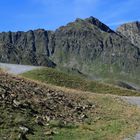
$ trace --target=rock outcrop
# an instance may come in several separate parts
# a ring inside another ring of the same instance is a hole
[[[131,43],[139,47],[140,49],[140,22],[139,21],[135,21],[137,22],[128,23],[121,25],[117,30],[118,33],[124,36],[129,40],[130,40]]]
[[[33,30],[31,30],[27,32],[10,32],[6,33],[4,32],[0,34],[0,60],[1,62],[12,63],[24,64],[39,65],[49,66],[54,67],[55,65],[49,58],[50,54],[52,50],[49,45],[49,36],[51,39],[51,32],[40,29],[32,31]]]

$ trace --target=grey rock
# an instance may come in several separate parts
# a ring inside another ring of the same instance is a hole
[[[106,70],[106,73],[126,73],[130,75],[130,74],[135,73],[135,75],[139,76],[140,62],[140,49],[132,44],[131,45],[130,41],[118,34],[114,32],[108,27],[106,26],[98,20],[92,17],[89,18],[84,20],[80,19],[79,19],[74,22],[70,23],[65,26],[61,27],[55,31],[55,50],[52,59],[57,65],[65,67],[74,68],[85,74],[92,74],[90,75],[104,73]]]
[[[12,32],[4,33],[6,32],[0,33],[0,60],[1,62],[12,63],[22,64],[41,65],[53,67],[56,65],[48,58],[51,50],[49,50],[48,42],[48,34],[52,35],[50,34],[52,33],[47,33],[49,32],[41,29],[40,29],[32,31],[33,30],[31,30],[27,32]]]
[[[30,130],[28,128],[24,126],[21,126],[19,127],[21,131],[22,130],[25,134],[26,133]]]
[[[127,23],[120,26],[117,30],[118,33],[124,36],[129,40],[130,40],[131,43],[139,47],[140,49],[140,22],[138,21],[135,22]]]

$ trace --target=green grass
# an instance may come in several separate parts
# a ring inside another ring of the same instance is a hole
[[[35,121],[37,117],[33,115],[32,109],[43,114],[44,112],[40,103],[45,99],[47,93],[43,93],[39,94],[36,93],[26,92],[26,98],[20,98],[21,102],[24,101],[28,101],[28,103],[31,103],[31,107],[24,108],[20,107],[15,107],[11,104],[11,100],[4,102],[0,99],[0,139],[17,140],[20,133],[20,126],[25,126],[34,132],[26,135],[29,140],[95,140],[111,140],[113,139],[118,140],[122,140],[130,135],[134,134],[140,130],[140,109],[134,106],[131,106],[123,102],[117,97],[113,97],[109,95],[97,94],[85,94],[85,92],[75,90],[71,89],[67,89],[58,87],[49,86],[44,84],[44,85],[34,82],[31,80],[21,79],[20,83],[24,85],[21,89],[16,91],[12,94],[16,93],[19,97],[20,96],[25,93],[25,89],[30,88],[36,87],[35,83],[39,89],[45,89],[42,91],[47,91],[48,89],[54,91],[61,92],[68,96],[70,94],[73,102],[79,101],[75,99],[77,98],[92,104],[93,106],[92,110],[90,110],[90,114],[86,121],[80,122],[76,122],[64,123],[63,120],[52,120],[43,124],[45,125],[40,125]],[[8,83],[8,77],[2,77],[2,80],[7,81],[6,83],[8,87],[12,87],[13,84],[19,85],[17,79],[14,80],[14,76]],[[27,81],[27,84],[24,84],[21,81]],[[0,95],[4,93],[0,89]],[[50,131],[56,133],[47,134]],[[16,86],[18,90],[20,86]],[[52,72],[52,69],[48,69]],[[31,98],[30,93],[32,96]],[[20,79],[20,77],[17,78]]]
[[[100,60],[98,60],[93,64],[95,65],[88,64],[89,69],[88,73],[92,75],[89,75],[94,78],[95,77],[100,80],[104,81],[106,83],[116,84],[116,81],[122,81],[127,83],[127,82],[133,85],[133,84],[139,86],[140,88],[140,76],[138,71],[128,72],[130,73],[122,72],[122,69],[115,64],[111,65],[107,64],[99,64]]]
[[[133,96],[131,95],[139,96],[140,94],[140,92],[134,91],[129,90],[121,88],[106,84],[101,83],[94,81],[87,80],[81,77],[67,74],[63,72],[61,72],[55,69],[49,68],[40,68],[42,69],[38,69],[27,72],[21,75],[23,76],[32,79],[36,80],[50,84],[58,86],[66,87],[80,90],[85,91],[96,92],[94,93],[110,94],[128,96]]]
[[[1,114],[1,118],[2,117],[4,118],[3,123],[3,124],[5,124],[0,126],[0,136],[2,137],[7,136],[7,139],[12,140],[17,138],[20,132],[19,126],[23,125],[27,125],[26,126],[34,131],[34,135],[30,134],[26,135],[29,140],[51,140],[49,139],[56,140],[106,140],[110,140],[114,139],[117,140],[121,140],[126,137],[130,135],[132,135],[139,130],[140,122],[140,111],[135,107],[130,106],[115,99],[109,97],[97,96],[90,96],[90,100],[95,101],[97,105],[95,109],[96,113],[94,113],[94,115],[90,120],[90,124],[88,120],[87,119],[87,123],[78,124],[76,125],[71,123],[71,124],[62,125],[61,121],[55,120],[57,121],[51,121],[48,126],[40,126],[36,124],[35,123],[32,115],[27,114],[24,112],[20,112],[16,110],[15,109],[15,113],[13,110],[9,112],[10,107],[4,111],[2,107],[1,109],[0,107]],[[49,131],[54,131],[57,133],[49,135],[44,134]],[[10,118],[11,115],[11,120]]]
[[[95,140],[113,140],[111,139],[119,140],[123,140],[123,139],[132,135],[139,130],[140,121],[140,110],[135,107],[130,106],[116,99],[111,98],[107,96],[106,97],[100,96],[92,96],[89,98],[93,101],[97,100],[96,101],[96,104],[99,106],[95,109],[96,113],[92,118],[91,117],[90,123],[77,124],[77,126],[74,125],[76,124],[69,124],[64,126],[63,127],[59,121],[55,121],[51,122],[49,127],[53,130],[55,130],[56,134],[53,134],[49,136],[44,135],[42,136],[41,135],[45,128],[43,130],[39,127],[35,136],[31,135],[27,135],[30,140],[37,140],[42,138],[44,137],[45,140],[53,139],[51,140]]]

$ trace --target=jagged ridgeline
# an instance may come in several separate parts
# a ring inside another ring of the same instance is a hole
[[[55,31],[48,31],[41,29],[25,32],[16,32],[0,33],[0,62],[14,63],[27,64],[48,66],[53,67],[57,66],[61,67],[65,67],[75,69],[83,73],[88,75],[105,76],[112,75],[109,73],[116,74],[128,76],[127,75],[138,78],[140,76],[139,72],[140,68],[140,51],[139,44],[134,44],[128,39],[123,35],[119,33],[112,30],[104,24],[97,19],[92,17],[83,20],[81,19],[77,19],[73,22],[59,28]]]

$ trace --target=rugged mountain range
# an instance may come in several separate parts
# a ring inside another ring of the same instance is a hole
[[[103,76],[110,75],[110,73],[122,75],[136,77],[140,77],[139,73],[140,67],[140,49],[139,40],[140,36],[138,31],[140,30],[139,23],[133,23],[125,29],[125,25],[118,28],[117,32],[114,31],[94,17],[91,17],[86,19],[76,19],[76,21],[70,23],[57,29],[56,31],[48,31],[41,29],[25,32],[6,32],[0,33],[0,61],[3,62],[12,63],[27,64],[48,66],[55,67],[55,66],[64,67],[75,69],[85,74],[89,75],[93,75],[93,74],[97,76],[101,75]],[[126,33],[130,31],[130,34]]]

